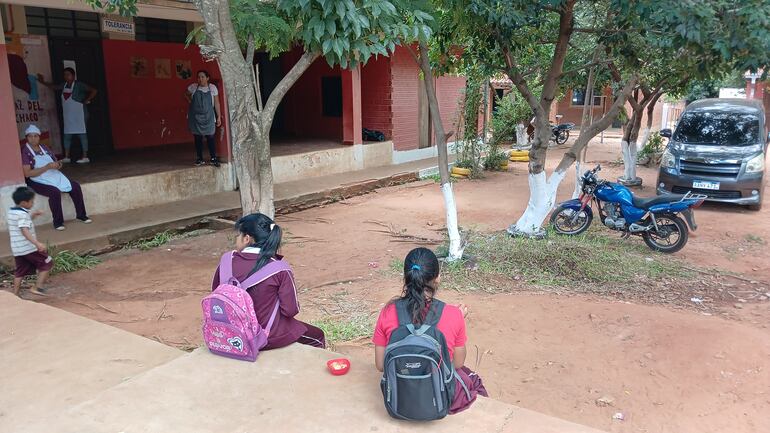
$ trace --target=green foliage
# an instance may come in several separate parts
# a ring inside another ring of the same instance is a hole
[[[286,16],[291,18],[297,32],[297,36],[307,52],[320,52],[331,66],[338,64],[343,68],[365,63],[371,56],[386,55],[395,51],[395,47],[403,41],[428,40],[433,32],[429,24],[433,21],[433,16],[419,9],[398,9],[393,2],[381,0],[277,0],[278,9]]]
[[[483,164],[483,169],[490,171],[497,171],[501,170],[500,166],[507,162],[508,158],[507,154],[502,151],[498,145],[490,145],[489,153],[484,157]]]
[[[65,273],[73,272],[84,269],[91,269],[100,263],[99,259],[91,255],[80,255],[68,250],[63,250],[59,251],[52,247],[49,250],[49,255],[54,259],[54,266],[52,270],[52,274]]]
[[[352,316],[331,318],[333,317],[326,317],[310,323],[323,330],[328,344],[332,347],[336,344],[349,341],[355,340],[359,338],[371,336],[374,330],[374,322],[371,317],[365,314],[356,314]]]
[[[664,151],[665,147],[663,139],[659,133],[660,132],[655,132],[650,135],[648,142],[644,146],[638,153],[638,158],[641,159],[647,157],[652,157],[661,153]]]
[[[169,231],[165,231],[158,233],[150,238],[133,241],[127,244],[125,248],[135,249],[139,249],[145,251],[151,249],[156,248],[165,244],[173,240],[176,236],[173,232]]]
[[[456,167],[469,169],[472,170],[471,177],[478,177],[479,173],[482,145],[480,137],[478,120],[482,105],[483,93],[485,86],[480,78],[472,76],[468,78],[460,103],[461,109],[458,114],[461,118],[458,123],[459,125],[458,140],[454,144],[455,151],[457,155]]]
[[[512,94],[508,94],[502,98],[497,98],[497,110],[494,114],[491,122],[493,131],[492,144],[499,146],[505,143],[512,142],[516,142],[516,125],[520,123],[527,125],[532,117],[532,110],[523,97]]]

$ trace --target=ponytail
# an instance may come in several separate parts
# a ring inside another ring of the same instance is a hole
[[[282,230],[274,221],[265,215],[260,213],[254,213],[243,217],[238,220],[235,225],[235,229],[242,234],[250,236],[253,240],[252,247],[260,248],[260,253],[259,258],[249,275],[253,274],[262,268],[274,258],[280,248],[282,236]]]
[[[438,288],[434,286],[434,281],[438,278],[440,271],[440,266],[437,258],[433,252],[426,248],[416,248],[409,252],[404,262],[404,287],[402,295],[400,299],[405,301],[407,310],[411,316],[413,325],[421,325],[425,319],[429,303]]]

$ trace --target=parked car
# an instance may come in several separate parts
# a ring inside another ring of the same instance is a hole
[[[765,120],[764,108],[759,100],[714,98],[696,101],[686,107],[674,131],[664,129],[660,131],[661,136],[669,138],[669,142],[661,158],[657,188],[658,195],[671,192],[681,194],[689,192],[706,195],[710,201],[725,202],[748,206],[756,211],[761,208],[764,183],[766,152],[770,138]]]

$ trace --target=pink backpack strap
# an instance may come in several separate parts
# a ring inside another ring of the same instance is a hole
[[[219,264],[219,280],[220,284],[228,284],[239,285],[234,283],[239,283],[233,278],[232,265],[234,252],[230,251],[223,254]]]
[[[267,325],[264,329],[265,333],[269,336],[272,326],[277,315],[279,309],[279,305],[280,301],[278,300],[277,300],[270,318]]]
[[[292,272],[290,267],[284,260],[272,260],[269,262],[256,272],[248,277],[240,283],[240,287],[246,290],[281,272]]]

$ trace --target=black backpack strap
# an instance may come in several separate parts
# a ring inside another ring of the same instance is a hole
[[[412,324],[412,320],[411,316],[407,310],[406,306],[406,302],[402,299],[395,300],[395,305],[397,313],[399,326],[406,326]]]
[[[437,326],[441,318],[445,304],[441,301],[434,298],[431,302],[428,312],[424,321],[424,324],[431,326]]]

